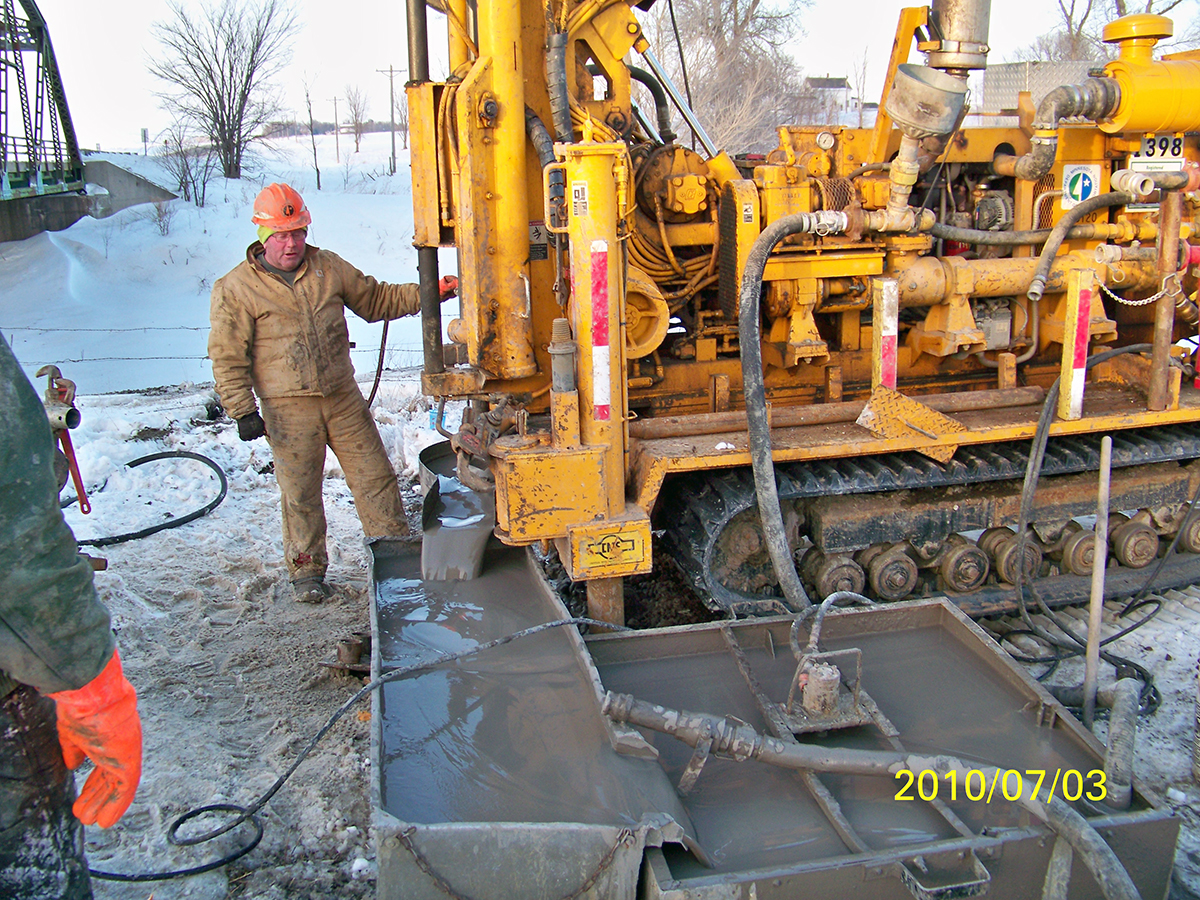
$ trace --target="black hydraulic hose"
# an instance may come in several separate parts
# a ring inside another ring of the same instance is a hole
[[[1014,587],[1022,620],[1030,633],[1054,648],[1066,651],[1071,655],[1078,655],[1086,649],[1086,638],[1078,635],[1046,605],[1039,592],[1029,588],[1042,613],[1070,638],[1073,643],[1067,643],[1032,620],[1025,597],[1024,572],[1024,548],[1035,495],[1049,437],[1049,430],[1059,396],[1061,379],[1056,379],[1047,392],[1032,443],[1022,488],[1017,527],[1016,569]],[[1159,699],[1151,674],[1142,667],[1123,658],[1101,651],[1101,658],[1121,670],[1137,672],[1144,684],[1142,699],[1146,712],[1158,707]],[[1122,354],[1152,352],[1151,344],[1135,344],[1099,352],[1089,357],[1085,365],[1087,370]],[[1120,634],[1101,642],[1105,644],[1141,626],[1156,614],[1157,610]]]
[[[532,108],[525,106],[525,114],[526,132],[543,168],[555,162],[554,142],[545,125]]]
[[[1027,292],[1028,300],[1039,301],[1043,294],[1055,256],[1069,232],[1082,217],[1102,208],[1127,204],[1135,202],[1137,198],[1134,194],[1122,191],[1115,191],[1095,196],[1083,201],[1067,211],[1052,230],[1041,251],[1035,273]]]
[[[89,869],[90,874],[98,879],[128,882],[143,882],[169,880],[208,871],[239,858],[252,850],[262,838],[263,830],[257,814],[285,784],[316,746],[341,718],[362,699],[387,684],[433,668],[487,651],[508,643],[563,626],[596,626],[611,631],[630,631],[625,627],[584,617],[575,617],[539,624],[455,653],[442,652],[430,659],[391,670],[368,683],[340,706],[299,753],[286,771],[260,796],[248,807],[227,803],[208,805],[190,810],[174,820],[167,832],[168,841],[175,846],[193,846],[210,841],[249,822],[256,832],[250,844],[219,860],[192,868],[155,873],[121,874]],[[177,832],[181,826],[201,815],[219,812],[237,813],[237,817],[227,824],[191,837],[180,837]]]
[[[763,275],[769,255],[775,246],[789,235],[815,232],[822,233],[844,232],[848,224],[845,213],[826,212],[799,213],[783,217],[767,227],[754,242],[746,262],[740,291],[738,329],[750,450],[759,511],[764,535],[777,579],[788,603],[797,611],[810,605],[810,601],[799,579],[788,542],[775,479],[760,341],[760,305]]]
[[[570,98],[567,79],[566,59],[568,34],[556,31],[548,36],[546,50],[546,73],[552,120],[554,126],[556,140],[560,143],[572,143],[574,139],[570,113]]]
[[[144,456],[127,463],[127,467],[132,468],[157,460],[178,458],[195,460],[208,466],[219,479],[219,491],[216,497],[204,506],[185,515],[138,531],[108,537],[78,541],[80,546],[102,547],[144,538],[165,530],[181,526],[206,515],[218,506],[227,495],[228,485],[226,476],[220,466],[208,457],[188,451],[165,451]]]
[[[794,617],[789,632],[789,641],[794,656],[799,659],[806,654],[810,654],[818,651],[824,617],[829,609],[837,605],[853,603],[868,606],[878,605],[874,601],[856,592],[843,590],[831,593],[817,606],[809,606],[802,610]],[[799,643],[799,627],[810,618],[814,618],[807,647],[802,648]]]
[[[677,136],[671,127],[671,114],[667,95],[664,88],[653,74],[639,67],[626,64],[627,68],[631,77],[647,88],[653,97],[656,111],[658,133],[665,144],[673,143]],[[600,75],[601,71],[595,63],[590,63],[587,70],[593,75]]]
[[[532,108],[526,106],[525,111],[526,133],[538,157],[540,165],[545,169],[556,161],[554,149],[554,141],[545,125]],[[550,171],[548,179],[548,201],[551,210],[565,209],[565,174],[560,167]],[[546,236],[550,247],[558,246],[558,235],[547,231]]]
[[[991,231],[975,229],[960,228],[937,222],[930,231],[934,237],[964,243],[982,244],[992,246],[1020,246],[1041,244],[1051,237],[1053,229],[1040,229],[1016,231]],[[1095,236],[1095,228],[1091,225],[1076,225],[1070,229],[1066,235],[1066,239],[1088,239]]]
[[[372,387],[367,400],[367,406],[370,407],[376,396],[380,382],[384,363],[389,324],[389,320],[384,319],[380,347],[377,361],[377,365]]]
[[[665,143],[672,143],[677,136],[671,127],[671,114],[667,96],[664,88],[653,74],[639,67],[628,65],[627,67],[632,77],[648,89],[654,98],[659,133]]]

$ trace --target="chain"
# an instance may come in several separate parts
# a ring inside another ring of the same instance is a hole
[[[1102,283],[1099,283],[1100,290],[1104,295],[1121,304],[1133,307],[1139,307],[1149,305],[1166,296],[1179,297],[1183,292],[1179,282],[1178,273],[1172,273],[1163,278],[1161,290],[1152,296],[1137,300],[1128,300],[1114,293]],[[1171,282],[1170,288],[1167,283]]]
[[[410,826],[398,833],[399,839],[409,852],[418,868],[429,877],[438,889],[454,900],[471,900],[459,893],[444,879],[437,873],[413,843],[412,838],[416,831],[416,826]],[[605,870],[610,866],[618,850],[633,840],[633,832],[626,828],[620,830],[615,843],[607,852],[587,879],[573,892],[564,896],[561,900],[577,900],[593,887]]]

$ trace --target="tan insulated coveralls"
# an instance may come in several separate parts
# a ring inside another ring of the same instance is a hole
[[[264,248],[257,242],[247,250],[247,259],[213,285],[209,347],[217,391],[228,414],[235,419],[254,413],[259,398],[280,488],[285,559],[292,579],[324,575],[328,562],[322,488],[326,445],[333,449],[350,487],[364,532],[369,537],[409,533],[395,476],[371,414],[354,378],[344,308],[371,322],[414,314],[419,310],[418,286],[380,283],[332,253],[310,245],[291,285],[257,261]]]

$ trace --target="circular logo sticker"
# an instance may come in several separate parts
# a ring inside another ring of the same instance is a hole
[[[1099,167],[1094,165],[1066,165],[1063,171],[1063,185],[1062,208],[1069,209],[1081,202],[1097,195],[1100,177]]]

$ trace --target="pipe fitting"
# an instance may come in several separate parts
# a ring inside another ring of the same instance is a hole
[[[1120,104],[1120,90],[1116,79],[1095,76],[1079,84],[1061,86],[1050,91],[1039,104],[1033,125],[1035,130],[1031,140],[1031,150],[1019,158],[1003,153],[993,160],[993,170],[996,174],[1028,181],[1038,181],[1047,174],[1054,163],[1057,154],[1058,126],[1061,119],[1078,116],[1097,121],[1109,115]]]
[[[552,390],[557,393],[576,391],[575,370],[575,360],[576,344],[571,338],[569,319],[559,317],[553,320],[551,341],[547,348],[551,358]]]
[[[1143,198],[1149,196],[1156,188],[1155,181],[1148,173],[1123,169],[1116,172],[1111,176],[1110,183],[1111,189],[1115,191],[1126,191]]]

